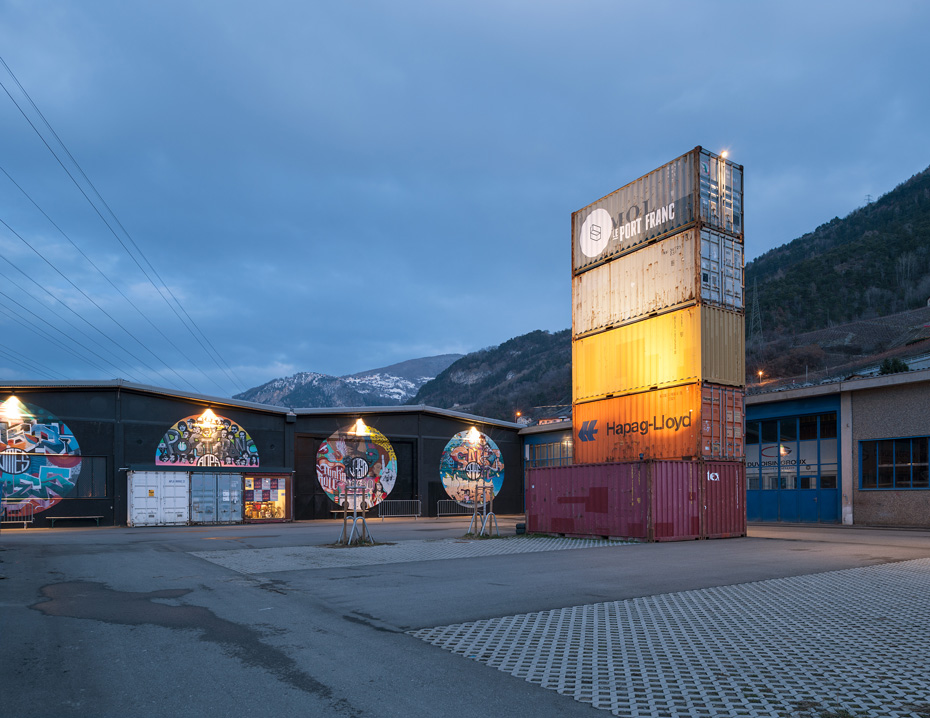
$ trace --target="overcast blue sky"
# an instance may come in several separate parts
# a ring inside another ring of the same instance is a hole
[[[0,0],[0,54],[129,234],[103,222],[4,91],[0,97],[0,253],[0,305],[0,378],[124,378],[223,396],[300,370],[342,375],[425,355],[472,351],[536,329],[558,330],[570,327],[570,213],[694,147],[724,150],[745,167],[746,253],[749,260],[879,196],[930,165],[930,94],[926,51],[930,4],[922,0],[885,2],[467,2],[104,1]],[[136,244],[224,360],[220,365],[182,324],[117,239]],[[31,112],[2,66],[0,82]],[[10,180],[7,173],[64,232],[60,233]],[[109,277],[94,271],[71,241]]]

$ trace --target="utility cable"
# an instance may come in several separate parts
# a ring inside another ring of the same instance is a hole
[[[90,197],[13,96],[4,83],[0,82],[4,90],[30,125],[110,231],[179,320],[214,362],[233,384],[242,388],[242,383],[230,376],[231,368],[224,368],[218,360],[219,354],[177,299],[124,227],[52,127],[1,56],[0,62],[71,161],[94,193],[146,263],[150,267],[164,287],[164,291],[158,286],[128,247]],[[165,295],[165,291],[170,295],[188,318],[190,322],[210,345],[213,349],[213,356],[204,343],[184,320]]]
[[[10,175],[1,165],[0,170],[9,180],[71,245],[146,322],[179,353],[222,393],[224,389],[214,380],[189,356],[170,339],[92,260],[71,238]],[[148,347],[106,312],[100,308],[108,317],[168,368],[168,363],[161,359]],[[38,254],[21,235],[17,235],[25,243]],[[198,391],[190,382],[182,379],[196,392]],[[40,254],[41,258],[52,266],[50,262]],[[172,369],[177,377],[182,377]]]
[[[4,220],[0,217],[0,223],[4,226],[52,269],[121,329],[154,357],[158,361],[162,361],[152,350],[145,345],[131,332],[112,316],[81,288],[65,275],[43,255],[39,252]],[[71,311],[99,333],[120,349],[147,368],[161,376],[161,372],[151,367],[134,354],[107,335],[95,325],[79,315],[72,309]],[[193,391],[197,392],[196,388],[176,371],[165,363],[167,368],[172,372]]]

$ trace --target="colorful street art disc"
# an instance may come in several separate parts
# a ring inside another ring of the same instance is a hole
[[[215,415],[210,409],[199,416],[195,415],[180,420],[167,431],[157,447],[155,464],[176,466],[259,467],[259,454],[254,442],[243,428],[225,417]]]
[[[79,445],[71,430],[55,416],[41,407],[22,403],[14,396],[0,404],[0,467],[2,471],[2,499],[8,517],[17,515],[25,504],[32,504],[34,514],[43,512],[74,492],[82,464]]]
[[[499,448],[491,438],[475,429],[456,433],[446,446],[440,461],[440,473],[442,482],[447,494],[462,506],[473,508],[476,500],[479,508],[500,492],[504,479],[504,465]]]
[[[350,511],[373,507],[385,499],[394,487],[397,476],[397,459],[393,448],[387,438],[376,429],[357,423],[335,433],[322,443],[317,454],[317,476],[321,486],[329,497],[340,507],[347,501]]]

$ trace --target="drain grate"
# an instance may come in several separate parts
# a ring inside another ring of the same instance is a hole
[[[410,634],[430,643],[623,717],[656,716],[883,716],[925,718],[930,714],[930,558],[913,561],[533,613],[414,631]]]

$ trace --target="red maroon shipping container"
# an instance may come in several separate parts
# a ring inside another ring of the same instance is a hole
[[[531,469],[527,471],[526,484],[527,531],[539,533],[555,533],[573,536],[626,538],[647,541],[673,541],[746,536],[745,483],[745,464],[741,462],[700,461],[650,461],[597,464]]]
[[[607,463],[645,459],[672,460],[695,459],[737,461],[744,459],[744,393],[742,388],[695,383],[681,386],[573,405],[574,459],[575,464]]]

